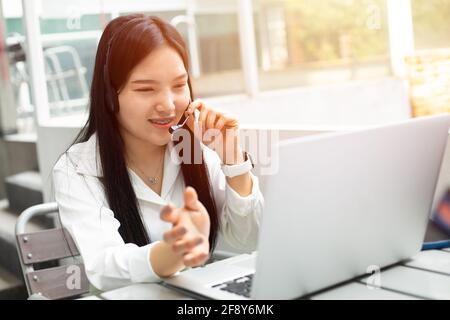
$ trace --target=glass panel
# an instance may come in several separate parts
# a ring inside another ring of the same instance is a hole
[[[48,0],[42,0],[40,23],[40,29],[45,62],[45,70],[46,74],[50,116],[53,117],[83,113],[86,109],[88,104],[90,83],[91,83],[97,44],[104,26],[111,20],[111,15],[106,9],[102,1],[81,1],[65,0],[56,2]]]
[[[262,90],[345,81],[357,79],[363,79],[386,76],[390,74],[388,30],[387,23],[386,4],[384,0],[280,0],[276,1],[260,0],[254,0],[256,37],[257,41],[258,62],[260,69],[260,85]]]
[[[200,14],[195,16],[196,25],[198,34],[198,41],[200,61],[200,67],[201,75],[193,81],[197,96],[212,96],[239,93],[244,92],[244,83],[240,55],[240,45],[237,13],[218,13]]]
[[[94,1],[88,0],[61,0],[56,3],[50,0],[41,0],[40,28],[44,52],[50,115],[54,117],[83,113],[87,107],[97,45],[103,29],[113,17],[137,12],[149,15],[155,15],[173,23],[182,34],[187,42],[191,58],[191,65],[199,68],[191,68],[194,89],[196,96],[201,97],[244,92],[243,75],[240,60],[240,52],[236,1],[223,0],[161,1],[136,1],[129,5],[124,1],[109,2],[98,0]],[[11,28],[21,30],[15,21],[10,21]],[[191,12],[192,20],[186,15]]]
[[[450,48],[450,0],[411,0],[412,6],[415,42],[416,49]]]
[[[14,127],[13,131],[20,133],[30,133],[35,131],[34,118],[34,108],[31,103],[30,96],[30,89],[28,84],[28,80],[24,41],[24,30],[22,18],[22,5],[20,1],[2,1],[3,9],[5,33],[5,37],[7,57],[8,73],[5,79],[9,81],[9,85],[5,85],[3,89],[12,91],[8,94],[6,91],[3,97],[10,97],[14,110],[9,111],[15,113],[15,124],[9,124]]]

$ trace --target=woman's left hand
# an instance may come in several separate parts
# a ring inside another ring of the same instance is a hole
[[[209,215],[203,204],[198,200],[198,196],[194,188],[188,186],[184,193],[184,207],[178,208],[170,204],[166,205],[161,211],[160,217],[164,221],[172,223],[173,227],[164,233],[163,241],[170,245],[174,253],[182,257],[184,266],[193,267],[199,266],[205,263],[209,257],[209,245],[210,221]]]
[[[196,100],[191,103],[186,111],[186,115],[190,115],[190,118],[187,123],[190,128],[198,139],[207,146],[214,150],[225,164],[231,165],[240,163],[244,161],[238,135],[239,123],[235,117],[211,108],[205,104],[202,100]],[[195,120],[194,111],[196,110],[200,111],[198,127],[195,124]]]

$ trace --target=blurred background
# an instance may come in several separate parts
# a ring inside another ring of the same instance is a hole
[[[128,0],[0,0],[0,298],[24,294],[15,246],[14,226],[18,213],[32,205],[52,200],[50,172],[59,154],[65,150],[86,119],[89,102],[88,98],[97,44],[105,25],[116,17],[136,12],[159,16],[171,22],[183,35],[189,47],[191,70],[195,95],[215,107],[233,112],[240,118],[244,132],[277,132],[281,139],[325,132],[346,130],[450,111],[450,0]],[[445,166],[450,158],[446,155],[436,197],[450,184],[450,169]],[[31,225],[34,231],[52,225],[52,219],[44,219]]]

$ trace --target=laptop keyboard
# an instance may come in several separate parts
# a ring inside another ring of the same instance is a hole
[[[253,274],[250,274],[245,276],[234,279],[233,280],[222,283],[212,286],[212,288],[214,288],[218,289],[239,295],[249,298],[250,298],[251,286],[252,286]]]

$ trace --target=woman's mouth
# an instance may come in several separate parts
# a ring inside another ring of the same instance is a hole
[[[149,119],[148,121],[154,126],[158,128],[165,129],[169,129],[174,123],[175,117],[170,117],[166,118],[161,118]]]

